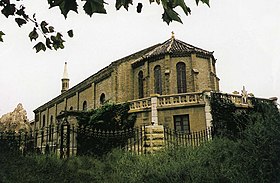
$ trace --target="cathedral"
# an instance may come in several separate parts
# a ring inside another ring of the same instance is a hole
[[[134,113],[137,115],[136,126],[144,125],[163,125],[176,130],[187,132],[199,131],[211,126],[211,117],[208,97],[212,91],[219,92],[219,79],[217,75],[215,66],[216,60],[212,52],[194,46],[177,39],[176,40],[173,33],[171,38],[160,44],[155,45],[115,61],[99,71],[73,87],[69,89],[69,80],[67,70],[67,63],[65,63],[62,84],[61,94],[34,110],[35,115],[34,128],[41,129],[52,124],[56,124],[56,117],[64,111],[84,111],[98,108],[107,102],[116,103],[130,102],[130,113]],[[233,95],[234,100],[242,102],[241,96]]]

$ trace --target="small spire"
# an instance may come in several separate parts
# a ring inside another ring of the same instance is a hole
[[[68,74],[67,67],[67,63],[66,61],[64,67],[63,78],[61,79],[68,79]]]
[[[175,39],[175,36],[173,31],[170,33],[172,34],[171,37],[173,39]]]
[[[67,67],[67,62],[65,62],[63,76],[61,80],[62,82],[62,88],[61,93],[62,93],[68,90],[69,88],[69,81]]]

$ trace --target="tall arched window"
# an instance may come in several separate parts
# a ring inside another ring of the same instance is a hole
[[[100,96],[100,103],[102,106],[105,102],[106,98],[105,99],[105,94],[103,92]]]
[[[84,101],[83,104],[83,108],[82,108],[84,111],[87,110],[87,101]]]
[[[178,62],[176,66],[177,76],[177,85],[178,93],[186,93],[186,68],[185,63],[181,62],[179,62],[179,64]]]
[[[160,65],[156,65],[158,66],[155,66],[154,71],[154,92],[158,94],[162,94],[162,86],[161,73],[161,69]]]
[[[138,94],[139,98],[143,98],[144,97],[144,93],[143,80],[143,73],[141,70],[138,74]]]
[[[50,125],[53,125],[53,115],[51,115],[50,120]]]
[[[46,123],[45,125],[46,121],[46,116],[44,114],[43,117],[42,127],[45,127]]]

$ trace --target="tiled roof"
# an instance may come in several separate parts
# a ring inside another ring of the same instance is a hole
[[[145,54],[135,61],[134,63],[137,62],[144,60],[146,60],[150,58],[154,58],[162,56],[166,54],[175,55],[179,55],[186,54],[195,53],[208,56],[213,56],[213,52],[210,52],[194,46],[174,38],[175,37],[170,38],[170,39],[159,45],[149,52]]]

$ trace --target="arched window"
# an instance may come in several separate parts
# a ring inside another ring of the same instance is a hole
[[[69,109],[71,112],[73,110],[73,106],[72,105]]]
[[[161,72],[161,68],[158,64],[156,67],[155,65],[154,72],[154,92],[158,94],[162,94],[162,87]]]
[[[141,70],[138,74],[138,94],[139,98],[143,98],[144,97],[144,93],[143,80],[143,73]]]
[[[103,92],[100,97],[100,104],[103,105],[104,104],[106,99],[105,98],[105,94]]]
[[[51,115],[50,120],[50,125],[53,125],[53,115]]]
[[[176,66],[177,76],[177,85],[178,93],[186,93],[186,68],[185,63],[181,62],[179,62],[179,64],[178,62]]]
[[[45,125],[46,121],[46,118],[44,114],[43,117],[42,127],[45,127],[46,123]]]
[[[87,101],[84,101],[83,104],[83,108],[82,108],[84,111],[87,110]]]

